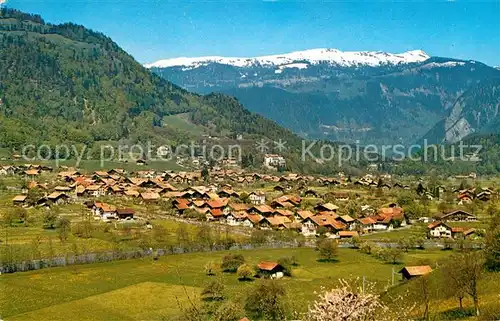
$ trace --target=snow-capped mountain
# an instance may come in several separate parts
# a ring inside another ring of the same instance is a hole
[[[184,57],[160,60],[156,62],[144,65],[147,68],[165,68],[179,66],[191,69],[207,65],[211,63],[215,63],[237,67],[250,67],[258,65],[267,67],[292,65],[291,67],[303,68],[310,64],[313,65],[324,63],[346,67],[361,66],[374,66],[404,64],[425,61],[431,57],[421,50],[408,51],[403,53],[395,54],[377,51],[378,52],[362,51],[358,52],[354,51],[342,51],[335,49],[322,48],[320,49],[313,49],[283,54],[248,58],[242,57],[231,57],[211,56],[190,58]]]
[[[418,140],[438,122],[445,117],[458,98],[473,85],[489,79],[500,77],[500,71],[477,61],[440,57],[431,57],[421,50],[395,54],[376,52],[343,52],[333,49],[313,49],[288,54],[249,58],[206,57],[169,59],[147,65],[152,71],[183,88],[203,94],[219,92],[235,96],[247,109],[261,114],[305,137],[347,142],[361,141],[365,143],[412,143]]]

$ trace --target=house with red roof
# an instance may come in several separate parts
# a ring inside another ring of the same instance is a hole
[[[276,279],[282,278],[284,275],[284,267],[282,266],[278,263],[277,262],[263,261],[264,262],[260,262],[257,266],[258,270],[258,275],[262,277]]]
[[[373,226],[373,230],[391,230],[394,228],[405,226],[407,225],[407,220],[404,214],[404,210],[400,207],[387,207],[378,209],[378,214],[371,217],[377,222]]]

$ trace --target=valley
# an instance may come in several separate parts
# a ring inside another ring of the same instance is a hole
[[[498,4],[449,3],[422,3],[252,2],[95,2],[89,1],[39,3],[0,0],[0,320],[287,321],[500,321],[500,69],[494,66]]]

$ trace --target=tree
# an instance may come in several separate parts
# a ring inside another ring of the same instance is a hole
[[[419,297],[422,301],[424,305],[423,321],[424,320],[429,321],[430,305],[431,288],[429,275],[424,275],[414,279],[417,284],[419,292]]]
[[[18,220],[22,222],[26,226],[29,218],[29,214],[28,211],[24,208],[20,207],[16,207],[12,210],[14,211],[14,216],[18,218]]]
[[[207,181],[209,178],[209,171],[207,166],[204,166],[201,172],[201,176],[203,179],[203,180]]]
[[[232,254],[228,254],[223,257],[221,267],[223,272],[228,272],[232,273],[236,272],[239,267],[246,262],[243,256],[238,254],[234,255]]]
[[[340,280],[340,287],[321,293],[318,298],[309,308],[306,317],[306,321],[364,321],[368,320],[387,321],[399,321],[408,319],[405,313],[409,313],[410,309],[403,309],[394,313],[387,307],[376,293],[374,284],[369,283],[364,288],[355,288],[344,280]]]
[[[401,192],[398,197],[396,203],[403,207],[411,204],[414,203],[414,198],[411,193],[404,191],[406,192]]]
[[[213,315],[213,321],[237,321],[242,319],[245,315],[244,309],[240,303],[234,302],[229,301],[222,304],[216,310]]]
[[[210,247],[208,248],[213,249],[214,243],[211,227],[207,224],[202,224],[200,227],[196,236],[196,239],[199,244],[203,246]]]
[[[281,321],[286,319],[287,311],[286,305],[284,300],[286,293],[285,288],[276,280],[269,280],[265,279],[258,282],[248,295],[245,306],[246,310],[254,314],[259,318],[264,318],[270,321]]]
[[[90,238],[92,235],[93,227],[91,222],[87,220],[83,220],[85,221],[78,222],[73,225],[73,234],[79,237],[86,238]],[[127,233],[127,230],[130,234],[130,228],[128,227],[124,227],[125,232]]]
[[[202,295],[204,300],[206,300],[219,301],[224,299],[224,293],[225,286],[222,281],[221,279],[214,279],[207,284],[203,290],[201,294]]]
[[[460,310],[463,310],[463,299],[466,295],[465,288],[465,283],[462,276],[461,265],[457,265],[455,261],[449,261],[443,268],[443,273],[446,285],[445,289],[449,295],[456,297],[459,301],[459,306]]]
[[[319,256],[321,261],[325,261],[329,262],[334,260],[337,254],[338,246],[336,240],[326,238],[318,242],[317,247],[318,252],[319,250]]]
[[[44,213],[43,222],[43,224],[44,228],[49,229],[54,229],[57,221],[58,219],[58,214],[57,212],[53,210],[49,210]]]
[[[397,264],[401,259],[403,254],[401,248],[391,247],[389,248],[384,248],[380,250],[379,256],[385,261],[393,264]]]
[[[238,267],[237,272],[238,279],[241,281],[251,280],[255,273],[254,269],[249,265],[247,264],[243,264]]]
[[[425,242],[427,240],[423,237],[415,237],[415,246],[419,249],[424,249],[425,246]]]
[[[486,211],[490,217],[494,217],[499,211],[496,206],[492,201],[488,206],[486,210]]]
[[[155,225],[154,225],[152,230],[153,234],[153,237],[157,243],[164,245],[167,241],[168,233],[165,227],[159,224]]]
[[[13,209],[8,209],[3,216],[3,222],[6,227],[12,226],[15,223],[13,222],[17,222],[20,220],[19,215],[19,214],[15,208],[11,208]]]
[[[415,245],[414,239],[411,238],[413,237],[403,237],[405,238],[400,238],[398,241],[398,247],[406,252],[410,251],[408,250],[414,247]]]
[[[485,263],[483,255],[481,252],[471,252],[459,255],[452,258],[453,264],[457,265],[456,277],[460,279],[463,285],[463,290],[472,297],[474,304],[475,311],[476,317],[480,315],[479,303],[478,282],[482,277],[484,272],[484,263]]]
[[[28,190],[27,199],[28,204],[35,205],[39,199],[40,200],[44,195],[44,194],[43,190],[37,187],[35,187]]]
[[[268,233],[264,230],[253,230],[250,236],[250,240],[251,244],[260,245],[266,243],[268,239]]]
[[[362,242],[359,248],[360,251],[367,254],[371,254],[373,250],[377,245],[375,243],[371,242],[367,241],[369,242]]]
[[[486,261],[485,264],[489,271],[500,271],[500,214],[496,214],[492,219],[489,227],[486,233],[485,242],[485,257]]]
[[[187,228],[186,224],[180,224],[177,229],[176,232],[177,241],[180,246],[185,246],[183,247],[189,246],[190,242],[189,234]]]
[[[349,241],[349,242],[354,249],[358,249],[362,246],[363,242],[360,237],[352,237]]]
[[[416,192],[418,195],[422,195],[425,191],[425,189],[420,181],[418,185],[417,184]]]
[[[446,237],[442,239],[443,250],[452,250],[453,248],[454,243],[455,243],[453,239],[449,237]]]
[[[282,266],[284,270],[283,271],[284,275],[288,276],[292,276],[292,267],[298,265],[298,264],[295,257],[293,256],[291,257],[284,257],[280,258],[277,262],[280,266]]]
[[[71,224],[70,220],[65,217],[61,217],[63,218],[59,218],[56,224],[58,231],[60,241],[63,242],[67,240],[69,232],[70,232]]]

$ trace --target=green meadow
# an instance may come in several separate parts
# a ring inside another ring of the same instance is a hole
[[[164,256],[158,260],[144,259],[54,268],[28,272],[2,275],[0,281],[2,295],[0,302],[1,317],[7,320],[66,320],[77,315],[79,320],[162,320],[170,320],[179,314],[181,307],[185,307],[189,301],[198,302],[200,298],[199,294],[207,282],[213,278],[205,275],[204,266],[211,261],[219,264],[223,256],[230,252],[214,252]],[[307,248],[292,249],[254,250],[239,251],[250,265],[255,265],[264,260],[275,260],[287,256],[295,256],[299,264],[294,268],[292,277],[280,280],[287,289],[288,299],[296,312],[304,312],[309,304],[317,295],[315,291],[336,286],[340,278],[352,281],[358,280],[364,276],[367,281],[376,283],[378,289],[383,290],[391,285],[393,271],[397,271],[403,264],[397,265],[387,264],[373,257],[351,249],[339,249],[338,261],[333,263],[322,263],[317,261],[317,254],[315,250]],[[226,286],[226,296],[231,299],[242,299],[255,282],[239,282],[235,274],[222,273],[221,276]],[[448,252],[442,251],[412,251],[404,255],[404,264],[416,264],[424,260],[434,262],[444,259]],[[400,275],[394,275],[395,283],[399,281]]]

